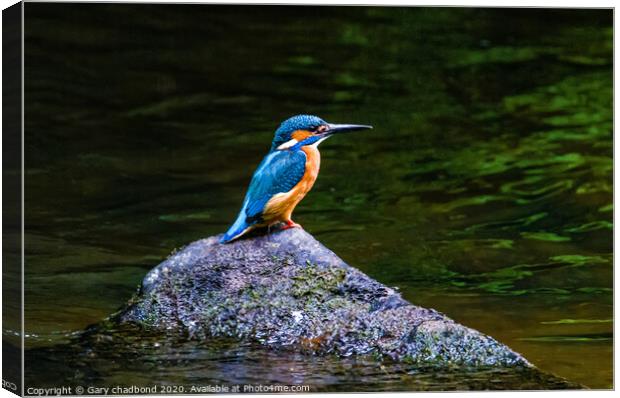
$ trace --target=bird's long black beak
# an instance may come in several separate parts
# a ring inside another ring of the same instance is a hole
[[[338,133],[351,132],[363,130],[372,129],[373,127],[369,125],[346,124],[328,124],[328,128],[325,132],[326,135],[330,135]]]

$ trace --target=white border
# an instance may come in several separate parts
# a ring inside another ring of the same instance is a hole
[[[163,3],[192,4],[268,4],[299,5],[303,4],[312,5],[349,5],[353,6],[360,5],[389,6],[424,6],[447,7],[512,7],[525,8],[529,7],[538,8],[552,7],[561,8],[612,8],[616,5],[614,0],[593,0],[588,2],[575,0],[556,0],[526,1],[484,0],[480,1],[466,0],[433,1],[387,0],[389,1],[373,0],[304,0],[232,0],[228,1],[222,0],[135,0],[128,1],[108,0],[78,0],[74,1],[66,0],[26,0],[25,2],[95,3]],[[0,0],[1,4],[5,8],[17,2],[9,0]]]
[[[451,0],[447,2],[394,0],[387,1],[343,0],[338,1],[328,0],[275,0],[267,1],[245,0],[220,1],[208,0],[199,1],[195,0],[176,1],[167,0],[103,1],[83,0],[74,2],[87,3],[116,2],[127,3],[178,3],[195,4],[199,3],[218,4],[299,4],[328,5],[366,5],[389,6],[431,6],[464,7],[533,7],[542,8],[547,7],[570,8],[615,8],[616,1],[591,0],[587,2],[574,0],[554,1],[547,0],[512,2],[500,0],[492,1]],[[487,397],[514,397],[524,394],[535,397],[541,396],[548,397],[571,397],[580,396],[585,394],[599,396],[615,394],[615,391],[558,391],[514,392],[494,392],[457,392],[452,394],[458,396],[469,396],[482,393]],[[24,84],[22,80],[22,209],[22,285],[24,281],[24,216],[23,212],[24,176]],[[618,66],[618,61],[615,50],[615,28],[614,31],[614,133],[616,128],[617,101],[615,101],[616,85],[615,77]],[[616,150],[618,143],[614,139],[614,208],[615,206],[615,189],[620,182],[620,178],[615,171],[618,164],[616,160]],[[24,325],[23,309],[24,301],[24,290],[22,286],[22,389],[24,385],[23,375],[24,365],[23,361]],[[616,300],[616,290],[618,274],[614,270],[614,319],[618,319],[618,308]],[[617,381],[616,364],[619,358],[614,339],[614,385]],[[18,1],[0,0],[0,4],[4,10]],[[23,15],[24,9],[22,5],[22,77],[24,72],[23,47]],[[409,396],[414,393],[382,393],[376,395],[382,397],[387,397],[394,394]],[[0,388],[0,398],[16,396],[5,390]],[[614,253],[615,253],[617,238],[620,232],[614,227]],[[619,225],[620,217],[614,210],[614,225]],[[415,396],[427,397],[437,393],[415,393]],[[363,397],[369,394],[346,394],[353,397]],[[614,27],[616,26],[617,16],[614,10]],[[328,394],[312,394],[312,396],[322,397]],[[38,0],[30,0],[26,2],[45,2]],[[70,2],[68,1],[46,1],[50,2]],[[614,254],[614,268],[617,262]],[[614,337],[616,328],[614,321]],[[280,395],[278,397],[295,395]],[[0,150],[2,145],[0,139]]]

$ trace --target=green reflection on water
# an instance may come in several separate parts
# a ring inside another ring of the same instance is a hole
[[[612,323],[614,319],[560,319],[562,320],[552,321],[542,322],[540,323],[547,324],[574,324],[595,323]]]
[[[604,335],[612,330],[612,323],[540,323],[560,319],[610,319],[612,311],[612,42],[611,11],[601,10],[370,8],[247,8],[180,6],[45,5],[26,5],[26,144],[27,346],[47,346],[111,313],[128,299],[146,272],[172,251],[196,239],[224,231],[236,213],[252,171],[268,148],[273,129],[284,118],[300,112],[316,113],[331,121],[373,124],[376,130],[350,140],[338,136],[322,145],[322,171],[314,189],[296,210],[296,220],[348,262],[384,283],[399,288],[407,300],[439,310],[514,347],[540,367],[591,387],[611,386],[611,341],[607,337],[583,349],[561,339],[549,344],[538,336]],[[300,17],[301,10],[314,16],[313,24]],[[123,380],[122,368],[112,379]],[[316,385],[330,384],[317,377]]]

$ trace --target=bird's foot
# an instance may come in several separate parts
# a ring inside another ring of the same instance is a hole
[[[287,220],[286,222],[285,220],[285,225],[280,229],[283,230],[284,230],[297,227],[303,229],[301,225],[292,221],[293,220]]]

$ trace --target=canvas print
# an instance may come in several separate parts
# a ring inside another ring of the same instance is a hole
[[[25,2],[3,11],[4,94],[3,159],[3,388],[20,395],[94,395],[415,391],[613,389],[613,9],[247,5]]]

